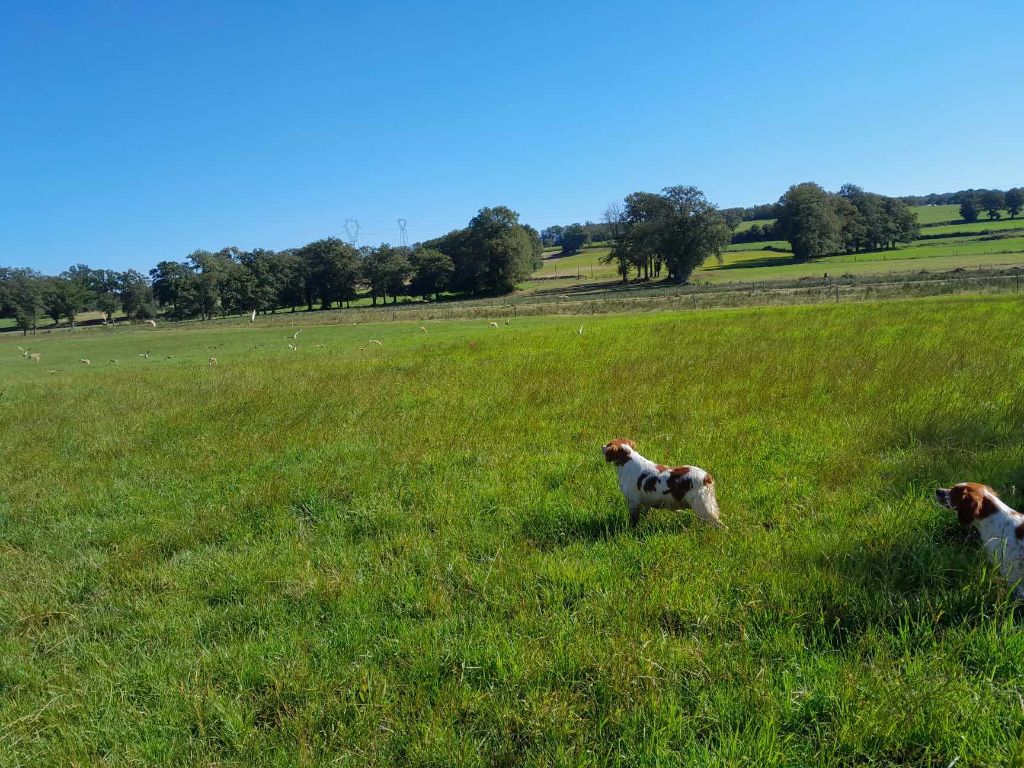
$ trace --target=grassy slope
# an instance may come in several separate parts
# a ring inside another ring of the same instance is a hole
[[[824,272],[835,274],[857,274],[902,273],[922,270],[941,271],[962,267],[1003,266],[1024,264],[1024,237],[1018,237],[988,240],[967,237],[916,242],[905,248],[889,251],[832,256],[800,264],[792,263],[790,254],[763,250],[731,251],[724,255],[724,268],[712,263],[695,273],[694,279],[714,282],[766,280],[807,276],[819,276]]]
[[[0,712],[2,765],[139,764],[655,764],[831,765],[845,763],[1007,765],[1020,758],[1022,637],[1003,583],[987,576],[977,545],[929,500],[934,485],[969,478],[1024,487],[1024,352],[1019,343],[1024,304],[1012,299],[943,300],[590,319],[547,318],[489,329],[484,322],[431,324],[427,335],[407,324],[308,328],[295,354],[281,328],[38,337],[41,365],[24,362],[9,341],[0,342],[0,408],[6,476],[0,519]],[[630,533],[612,469],[601,462],[598,447],[614,436],[631,436],[654,459],[705,465],[716,474],[727,532],[712,531],[686,514],[656,513]]]
[[[1024,228],[1024,218],[1011,219],[1007,217],[995,220],[990,220],[985,217],[976,222],[970,223],[965,222],[954,224],[922,228],[922,235],[931,235],[957,233],[967,234],[1013,230]]]
[[[935,206],[914,206],[911,208],[917,215],[918,220],[921,225],[929,225],[937,222],[960,221],[959,205],[937,205]]]
[[[694,279],[712,282],[741,282],[819,276],[825,272],[865,274],[913,272],[923,269],[938,271],[954,269],[1024,264],[1024,238],[980,239],[977,234],[991,229],[1011,232],[1024,226],[1024,219],[1012,220],[1005,218],[1001,220],[925,227],[923,234],[942,234],[963,233],[964,237],[917,242],[895,251],[836,256],[805,264],[792,264],[790,254],[764,250],[765,245],[786,249],[789,245],[782,241],[729,245],[722,268],[713,260],[694,273]],[[546,259],[544,265],[533,277],[550,278],[558,274],[558,280],[532,280],[523,284],[522,291],[561,290],[592,282],[613,281],[617,279],[614,265],[600,264],[600,258],[608,249],[588,249],[572,257]],[[960,219],[958,206],[922,206],[913,208],[922,224]],[[772,221],[742,222],[739,229],[745,229],[755,223],[763,224]],[[926,265],[920,259],[929,259]]]

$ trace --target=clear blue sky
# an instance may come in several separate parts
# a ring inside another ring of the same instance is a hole
[[[343,231],[345,218],[361,220],[361,243],[398,242],[397,217],[408,218],[410,243],[464,225],[481,206],[506,203],[536,227],[599,218],[608,203],[632,191],[694,183],[723,207],[773,201],[792,183],[813,179],[833,190],[848,180],[889,195],[1024,184],[1024,6],[1017,0],[1001,2],[711,3],[493,3],[25,2],[7,0],[0,16],[0,264],[56,272],[77,261],[108,268],[149,268],[160,259],[182,259],[195,248],[284,248]]]

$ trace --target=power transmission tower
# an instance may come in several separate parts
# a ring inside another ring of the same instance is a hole
[[[400,246],[406,247],[408,243],[407,238],[407,220],[403,218],[399,218],[397,221],[399,227],[400,235]]]
[[[356,247],[358,241],[360,230],[360,225],[358,219],[345,219],[344,228],[349,244]]]

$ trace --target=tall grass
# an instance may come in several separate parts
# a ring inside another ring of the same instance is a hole
[[[1013,298],[941,298],[915,301],[628,316],[518,319],[496,330],[476,321],[364,326],[308,327],[293,354],[285,329],[253,327],[38,338],[42,364],[26,363],[11,342],[0,345],[0,418],[5,479],[0,507],[0,765],[834,765],[838,764],[1007,765],[1020,761],[1022,645],[1019,614],[972,539],[929,500],[934,486],[970,478],[992,483],[1014,504],[1024,465],[1024,304]],[[631,532],[612,470],[602,462],[599,446],[627,435],[652,459],[705,466],[715,474],[727,532],[714,531],[687,514],[653,513]]]

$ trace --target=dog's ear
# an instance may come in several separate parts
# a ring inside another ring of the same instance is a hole
[[[613,440],[603,446],[603,451],[605,456],[606,462],[622,466],[629,461],[630,449],[635,446],[631,441],[625,440]]]
[[[959,522],[965,526],[970,525],[975,520],[984,518],[996,511],[994,502],[987,496],[985,486],[974,483],[962,483],[953,487],[949,492],[950,503],[957,512]]]

